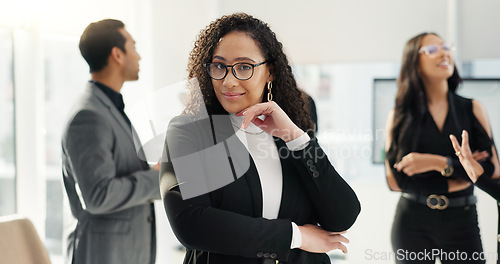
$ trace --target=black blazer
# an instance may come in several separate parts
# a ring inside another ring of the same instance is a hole
[[[360,204],[355,193],[334,169],[316,139],[312,139],[304,150],[291,152],[280,138],[275,140],[280,156],[283,175],[283,184],[282,197],[278,219],[270,220],[262,218],[262,194],[258,172],[250,156],[248,168],[241,177],[235,176],[233,181],[220,188],[209,188],[209,192],[183,200],[181,189],[191,183],[176,176],[175,158],[188,155],[217,144],[225,143],[226,153],[234,153],[227,144],[232,136],[236,137],[228,116],[218,116],[219,122],[214,122],[213,118],[197,120],[185,116],[173,118],[167,131],[164,160],[161,167],[161,189],[164,204],[169,221],[176,236],[187,249],[185,263],[212,263],[276,263],[276,259],[281,263],[330,263],[329,258],[326,254],[316,254],[290,248],[292,236],[292,221],[298,225],[319,224],[325,229],[331,231],[342,231],[351,227],[360,212]],[[191,162],[192,166],[205,166],[209,170],[216,166],[215,162],[209,162],[200,158]],[[233,173],[238,170],[239,159],[238,155],[228,155]],[[210,180],[203,179],[203,184],[210,185]],[[195,176],[194,181],[201,177]]]

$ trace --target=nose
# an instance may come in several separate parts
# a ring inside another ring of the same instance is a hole
[[[440,51],[440,57],[447,57],[451,59],[452,57],[452,51],[450,50],[446,50],[443,48],[441,48]]]
[[[237,86],[239,80],[235,77],[233,72],[228,67],[228,72],[226,76],[223,80],[223,85],[228,88],[231,88]]]

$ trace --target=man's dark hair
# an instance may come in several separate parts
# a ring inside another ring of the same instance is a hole
[[[118,20],[110,19],[107,19],[89,24],[84,31],[80,39],[79,48],[82,55],[87,62],[90,68],[90,72],[98,72],[104,68],[107,65],[109,56],[113,47],[118,47],[124,52],[126,52],[124,46],[126,41],[123,35],[117,30],[120,28],[124,28],[124,23]]]

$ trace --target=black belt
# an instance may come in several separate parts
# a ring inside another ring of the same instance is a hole
[[[449,198],[444,195],[431,194],[427,196],[407,193],[403,193],[402,196],[407,199],[414,201],[421,204],[427,205],[429,208],[434,209],[443,210],[449,207],[461,207],[469,205],[477,204],[477,197],[473,194],[466,196]]]

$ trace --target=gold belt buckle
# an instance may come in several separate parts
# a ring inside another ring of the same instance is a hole
[[[443,210],[447,208],[449,204],[449,201],[447,197],[443,195],[439,195],[433,194],[431,195],[429,195],[426,200],[426,203],[429,208],[434,209]],[[433,199],[436,200],[436,204],[432,204],[431,202]]]

